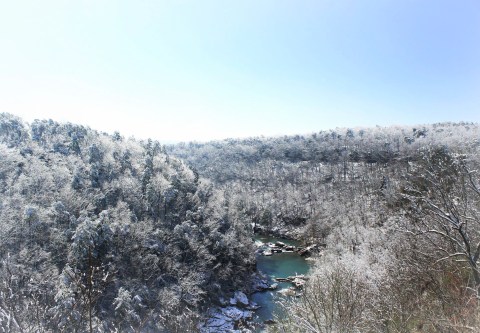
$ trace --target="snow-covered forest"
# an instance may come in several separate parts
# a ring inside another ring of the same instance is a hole
[[[269,330],[280,332],[480,332],[480,316],[478,306],[480,282],[478,265],[480,253],[480,126],[469,123],[442,123],[410,127],[339,129],[306,135],[182,144],[168,147],[168,151],[184,160],[201,174],[212,180],[244,218],[264,232],[300,239],[309,244],[321,244],[327,247],[317,255],[315,268],[301,298],[285,304],[289,315]]]
[[[253,250],[242,220],[224,207],[222,193],[178,159],[169,155],[158,142],[126,139],[119,134],[108,135],[80,126],[49,121],[36,121],[28,125],[12,115],[1,114],[0,122],[0,331],[7,332],[140,332],[180,332],[195,331],[201,311],[226,291],[241,287],[254,264]]]
[[[254,231],[296,239],[304,243],[321,245],[313,256],[315,265],[300,297],[285,300],[286,315],[267,328],[271,332],[473,332],[480,330],[479,296],[480,292],[480,154],[480,126],[469,123],[447,123],[417,126],[340,129],[304,135],[269,138],[233,139],[204,143],[185,143],[165,146],[158,142],[123,138],[120,133],[106,134],[81,126],[42,120],[28,124],[10,114],[0,114],[0,330],[6,332],[196,332],[208,308],[239,290],[246,291],[255,267]]]

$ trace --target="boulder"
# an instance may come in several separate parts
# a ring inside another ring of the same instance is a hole
[[[274,290],[278,288],[278,284],[276,283],[270,284],[266,278],[257,275],[253,277],[252,281],[252,285],[251,289],[255,292],[257,292],[269,290]]]
[[[291,288],[287,288],[279,290],[278,292],[286,296],[296,296],[296,289],[293,287],[289,287]]]
[[[253,302],[249,302],[251,303],[246,307],[246,309],[254,311],[259,309],[261,306],[260,307],[257,303]]]
[[[298,252],[300,256],[307,256],[311,255],[312,251],[317,248],[317,244],[313,244],[303,249],[299,250],[299,252]]]
[[[267,280],[268,279],[263,279],[259,277],[255,277],[252,282],[252,289],[255,291],[263,291],[269,289],[270,286]]]
[[[248,296],[247,298],[246,294],[240,291],[236,291],[234,295],[234,299],[235,298],[237,302],[235,303],[239,303],[245,306],[247,306],[249,303]]]
[[[304,284],[305,286],[306,281],[300,278],[295,278],[294,280],[293,278],[292,284],[297,288],[303,288]]]
[[[253,317],[253,315],[252,311],[245,311],[240,309],[236,307],[226,307],[221,310],[221,312],[224,316],[233,320],[234,321],[239,321],[243,319],[249,319]]]
[[[287,282],[291,283],[297,288],[302,288],[305,284],[307,279],[309,278],[304,275],[297,275],[293,276],[290,276],[286,278],[275,278],[276,281],[281,282]]]
[[[245,320],[251,320],[253,317],[253,312],[246,310],[242,310],[236,307],[230,306],[223,308],[214,308],[209,310],[208,315],[209,316],[207,320],[199,326],[199,331],[202,333],[223,333],[242,332],[234,329],[238,323]]]
[[[276,290],[278,288],[278,284],[276,283],[271,284],[268,288],[268,290]]]

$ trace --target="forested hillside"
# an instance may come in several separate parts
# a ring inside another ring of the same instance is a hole
[[[286,312],[268,331],[333,333],[346,332],[476,332],[480,330],[479,298],[480,292],[480,126],[469,123],[446,123],[420,126],[330,130],[303,136],[242,139],[163,146],[157,142],[123,138],[118,132],[110,135],[81,126],[41,120],[28,124],[10,114],[0,114],[0,332],[196,332],[209,307],[221,305],[239,289],[248,292],[250,279],[255,269],[255,249],[252,230],[293,238],[316,246],[315,263],[301,297],[284,300]]]
[[[384,197],[392,196],[395,185],[410,172],[411,166],[423,158],[429,151],[440,148],[454,154],[464,153],[471,155],[478,151],[480,140],[480,130],[477,124],[451,124],[447,123],[412,127],[396,127],[361,129],[340,129],[316,133],[304,136],[289,136],[274,138],[233,139],[204,143],[183,143],[166,147],[169,152],[187,162],[193,169],[213,182],[239,203],[241,210],[254,223],[271,230],[288,227],[291,231],[298,233],[298,227],[319,223],[325,228],[326,221],[321,215],[332,217],[338,215],[334,211],[353,204],[362,194],[361,206],[378,200],[377,194],[382,193]],[[365,207],[358,207],[362,216],[378,211]]]
[[[235,211],[229,210],[222,193],[178,159],[169,155],[158,142],[126,139],[119,134],[109,135],[80,126],[41,120],[28,124],[10,114],[0,114],[0,332],[106,332],[119,331],[179,332],[194,331],[199,317],[210,303],[230,289],[242,287],[254,266],[252,243],[244,228],[245,224]]]
[[[479,259],[480,255],[480,181],[478,172],[480,161],[480,127],[475,123],[442,123],[413,127],[381,127],[361,129],[340,129],[307,135],[180,144],[166,147],[170,153],[183,159],[201,175],[211,179],[238,210],[238,214],[264,232],[301,239],[306,243],[326,246],[316,257],[316,266],[301,298],[297,301],[287,301],[288,315],[269,330],[284,332],[473,332],[480,330],[478,302],[480,283]]]

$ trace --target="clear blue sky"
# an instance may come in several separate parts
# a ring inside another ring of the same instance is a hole
[[[413,124],[447,121],[480,121],[480,0],[357,0],[280,0],[198,1],[121,0],[31,1],[13,0],[0,2],[0,111],[16,114],[28,121],[41,117],[84,124],[96,129],[170,141],[303,133],[338,127]]]

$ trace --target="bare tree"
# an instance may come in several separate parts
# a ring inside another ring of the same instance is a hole
[[[285,314],[273,329],[274,331],[282,333],[293,332],[326,333],[344,332],[345,333],[362,331],[362,327],[364,323],[363,316],[366,312],[366,285],[356,277],[354,272],[338,263],[339,264],[321,276],[313,276],[307,284],[300,298],[296,299],[286,299],[280,302],[285,310]]]
[[[436,260],[454,260],[464,264],[471,274],[476,295],[480,298],[480,269],[479,265],[480,249],[480,193],[478,181],[478,174],[472,169],[464,156],[451,154],[446,148],[433,148],[425,152],[422,157],[413,167],[406,186],[403,190],[403,198],[407,200],[409,211],[409,222],[406,226],[408,232],[424,238],[435,247],[439,254]]]

